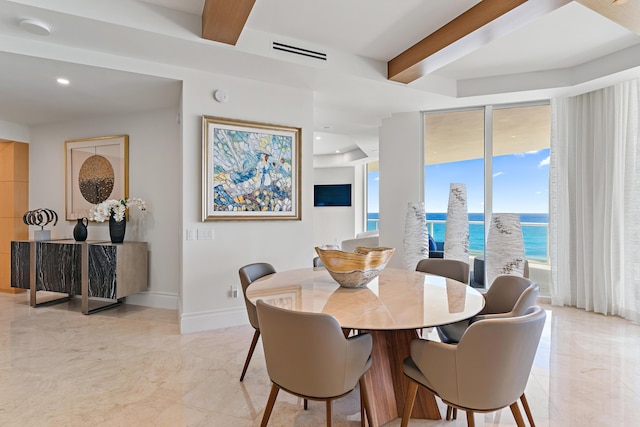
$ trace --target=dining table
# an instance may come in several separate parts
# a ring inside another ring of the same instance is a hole
[[[375,425],[381,425],[402,415],[408,381],[402,371],[403,360],[410,355],[410,342],[418,337],[421,329],[452,323],[470,318],[480,312],[484,306],[484,297],[479,291],[465,284],[445,277],[415,271],[392,268],[384,268],[378,276],[365,286],[357,288],[341,287],[323,266],[277,272],[254,281],[247,289],[246,296],[254,305],[257,300],[282,308],[302,312],[330,314],[335,317],[343,329],[371,333],[373,341],[372,366],[364,379],[371,399],[372,417]],[[424,388],[420,388],[411,418],[440,419],[441,415],[433,394]]]

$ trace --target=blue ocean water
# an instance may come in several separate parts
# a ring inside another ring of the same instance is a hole
[[[548,214],[536,213],[522,213],[520,216],[525,247],[526,258],[546,261],[548,257],[547,250],[548,222]],[[471,254],[480,254],[484,252],[484,213],[469,213],[469,249]],[[429,232],[436,241],[440,242],[444,241],[446,213],[426,213],[427,225]],[[367,230],[373,230],[378,228],[379,213],[369,213],[368,217]]]

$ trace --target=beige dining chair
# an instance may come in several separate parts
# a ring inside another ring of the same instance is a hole
[[[326,401],[327,426],[332,426],[332,401],[349,393],[359,384],[361,400],[361,425],[364,426],[365,413],[369,424],[373,426],[364,376],[371,366],[372,339],[370,334],[360,334],[346,339],[338,322],[333,316],[327,314],[298,312],[279,308],[257,300],[257,312],[262,334],[262,339],[268,375],[272,382],[272,388],[265,408],[261,426],[265,427],[268,422],[280,388],[303,399]]]
[[[510,275],[501,275],[496,278],[487,292],[483,294],[485,301],[485,305],[479,314],[488,314],[507,313],[513,310],[516,303],[520,297],[528,288],[532,288],[537,286],[532,280],[522,277]],[[445,343],[455,343],[459,342],[469,325],[470,319],[454,323],[438,326],[436,329],[441,341]]]
[[[411,344],[410,356],[403,361],[403,373],[409,380],[401,427],[407,427],[410,418],[418,387],[422,385],[441,398],[446,405],[467,411],[467,426],[475,427],[474,412],[493,412],[509,406],[518,426],[525,426],[517,401],[524,393],[544,325],[546,314],[539,306],[533,306],[522,316],[491,319],[485,319],[472,323],[457,345],[446,344],[441,342],[419,339],[413,340]]]
[[[275,269],[271,264],[265,263],[253,263],[244,266],[239,269],[239,275],[243,293],[243,295],[250,324],[255,330],[251,344],[245,362],[241,375],[240,380],[242,382],[244,378],[258,340],[260,336],[260,331],[256,308],[248,299],[246,295],[246,291],[248,287],[253,281],[270,274],[276,273]]]
[[[539,292],[539,285],[533,282],[520,296],[513,307],[512,310],[506,313],[484,314],[480,314],[470,319],[469,324],[485,319],[491,319],[513,317],[521,316],[525,314],[529,308],[536,305]],[[535,426],[533,419],[524,391],[520,399],[531,426]],[[456,419],[457,413],[456,409],[449,406],[447,408],[446,419]],[[448,342],[454,344],[458,342]]]
[[[469,264],[459,260],[439,258],[427,258],[419,261],[416,267],[416,271],[443,276],[467,284],[469,283]]]

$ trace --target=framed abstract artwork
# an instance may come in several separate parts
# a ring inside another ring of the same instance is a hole
[[[89,216],[89,211],[91,207],[108,199],[123,199],[128,197],[128,135],[118,135],[65,141],[66,220],[73,220]]]
[[[207,116],[203,116],[202,165],[202,220],[301,220],[301,207],[300,182],[301,128],[290,127]]]

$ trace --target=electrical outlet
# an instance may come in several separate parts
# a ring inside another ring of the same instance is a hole
[[[232,285],[230,288],[230,296],[233,298],[238,298],[239,294],[238,293],[238,289],[236,285]]]
[[[195,230],[191,229],[187,229],[186,232],[186,240],[195,240]]]

